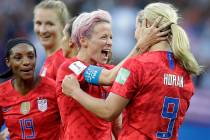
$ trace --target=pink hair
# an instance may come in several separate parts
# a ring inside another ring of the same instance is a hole
[[[80,41],[81,37],[86,37],[90,35],[93,28],[96,24],[96,23],[100,22],[104,22],[111,23],[111,16],[107,11],[101,10],[97,10],[89,13],[86,12],[79,15],[75,20],[72,27],[72,33],[71,35],[72,41],[76,43],[78,47],[81,47]]]

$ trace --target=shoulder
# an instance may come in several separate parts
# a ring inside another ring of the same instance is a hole
[[[61,49],[60,49],[56,51],[53,55],[49,56],[49,59],[46,60],[50,61],[51,61],[51,62],[54,66],[58,68],[66,59],[63,54]]]
[[[147,52],[143,54],[136,57],[138,60],[144,63],[160,63],[160,62],[165,60],[165,58],[166,60],[168,56],[168,52],[166,51],[150,51],[152,52]]]
[[[57,61],[63,61],[67,59],[65,58],[61,49],[60,49],[56,51],[54,55],[54,60]]]
[[[75,60],[73,58],[71,59],[65,59],[63,63],[60,65],[59,69],[62,70],[68,69],[68,66],[72,64]]]
[[[159,51],[155,52],[156,51],[152,52],[147,52],[143,54],[139,55],[138,55],[134,57],[129,58],[124,64],[124,65],[133,66],[139,66],[141,65],[143,67],[149,65],[153,65],[155,66],[160,64],[164,57],[166,57],[166,53],[164,52],[157,52]]]
[[[64,62],[59,68],[57,75],[56,81],[62,81],[65,75],[74,74],[77,76],[81,76],[81,75],[88,66],[89,65],[79,60],[75,57],[70,59],[69,59]]]
[[[33,93],[30,95],[33,95],[33,97],[44,98],[52,99],[52,100],[56,101],[56,83],[53,79],[46,77],[40,77],[42,78],[39,83],[39,84],[35,89],[31,91]]]
[[[88,66],[89,65],[75,58],[71,58],[73,59],[70,59],[62,64],[63,69],[65,66],[65,69],[67,69],[73,73],[77,75],[81,74]]]
[[[11,79],[10,79],[6,81],[5,81],[1,83],[0,82],[0,87],[2,87],[11,83]]]
[[[63,54],[61,49],[58,50],[51,55],[46,58],[45,63],[52,63],[61,62],[62,60],[62,62],[66,59]]]
[[[0,84],[0,95],[2,95],[8,93],[9,89],[10,91],[12,87],[13,88],[11,85],[11,80],[7,80],[9,81],[6,81]]]
[[[123,67],[136,67],[142,64],[142,62],[140,56],[136,56],[138,57],[132,57],[128,59],[124,62]]]
[[[144,66],[145,68],[144,62],[141,61],[141,57],[140,59],[138,56],[136,57],[129,58],[127,61],[125,61],[121,68],[119,72],[119,74],[123,74],[130,75],[130,74],[137,78],[138,77],[144,73],[145,69]]]
[[[42,78],[41,81],[43,83],[50,85],[54,85],[56,83],[55,80],[52,79],[48,77],[40,77]]]
[[[40,90],[44,88],[44,89],[48,89],[51,90],[56,88],[56,84],[55,80],[52,79],[47,77],[42,77],[42,78],[38,87],[39,89]]]

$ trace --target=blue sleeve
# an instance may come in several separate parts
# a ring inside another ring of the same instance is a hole
[[[0,132],[4,129],[3,126],[3,124],[4,122],[2,113],[0,111]],[[1,111],[1,106],[0,109]]]
[[[83,74],[86,82],[91,83],[89,84],[99,85],[99,79],[101,72],[103,68],[101,67],[91,65],[89,66],[85,69],[85,70]]]
[[[0,127],[1,128],[0,131],[1,133],[6,127],[5,123],[1,126]]]

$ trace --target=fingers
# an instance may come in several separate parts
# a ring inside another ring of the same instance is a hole
[[[69,75],[66,75],[64,78],[64,80],[67,79],[69,79]]]
[[[158,42],[161,41],[166,41],[168,38],[168,36],[163,37],[158,38],[157,42],[158,40]]]
[[[146,19],[143,19],[142,23],[142,27],[145,27],[146,29]]]
[[[161,16],[159,16],[152,25],[151,27],[157,27],[160,22],[161,21],[163,17]]]
[[[72,74],[68,75],[66,75],[65,78],[69,79],[73,79],[74,77],[74,75]]]
[[[70,75],[67,76],[68,79],[72,79],[72,76]]]
[[[172,23],[173,22],[168,22],[164,24],[157,29],[160,31],[164,29],[169,28],[169,27]]]
[[[171,30],[170,29],[165,31],[164,31],[157,34],[157,36],[162,37],[163,36],[167,36],[169,32],[170,34]]]

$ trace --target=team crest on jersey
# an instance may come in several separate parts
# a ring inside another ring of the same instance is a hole
[[[31,106],[30,102],[28,100],[27,102],[23,102],[21,103],[20,112],[24,115],[28,114],[30,110]]]
[[[77,75],[82,74],[80,73],[88,67],[82,63],[83,62],[77,61],[69,65],[69,69],[71,70]]]
[[[48,106],[47,103],[47,99],[39,99],[37,100],[38,110],[40,110],[42,112],[46,111]]]
[[[124,84],[129,76],[130,75],[130,71],[124,68],[121,68],[119,72],[118,73],[118,74],[116,78],[116,82],[120,83],[120,84],[124,85]]]

